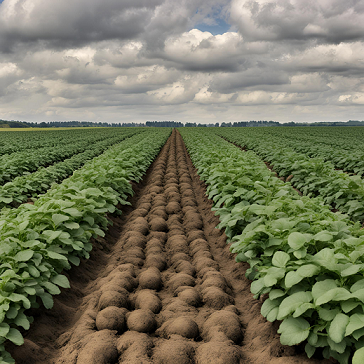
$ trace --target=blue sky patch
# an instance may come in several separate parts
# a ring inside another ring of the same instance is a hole
[[[196,24],[194,28],[197,29],[199,29],[201,31],[207,31],[214,35],[221,34],[228,32],[230,30],[231,26],[222,19],[215,19],[215,25],[208,25],[204,23]]]

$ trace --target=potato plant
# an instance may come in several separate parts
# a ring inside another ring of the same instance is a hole
[[[86,151],[77,154],[61,162],[56,163],[46,168],[42,167],[33,173],[26,174],[15,178],[11,181],[0,187],[0,208],[7,207],[15,207],[20,204],[26,202],[31,197],[37,197],[37,195],[46,191],[50,188],[53,183],[58,183],[72,174],[76,170],[82,166],[88,161],[104,152],[109,147],[139,132],[130,130],[115,136],[99,141],[92,143],[88,146]]]
[[[256,298],[264,294],[265,300],[260,312],[270,321],[281,320],[279,331],[283,345],[294,345],[305,342],[306,354],[310,357],[318,350],[326,358],[333,357],[343,364],[349,363],[351,357],[353,364],[364,362],[364,233],[359,223],[352,222],[347,215],[331,212],[330,206],[324,204],[323,199],[300,196],[290,185],[275,177],[258,156],[250,151],[244,152],[211,132],[198,130],[180,130],[199,174],[208,186],[207,190],[209,198],[213,199],[216,212],[220,218],[220,228],[224,228],[237,261],[249,263],[250,267],[247,271],[247,277],[252,280],[251,289]]]
[[[306,154],[297,152],[290,148],[275,142],[269,135],[264,135],[257,134],[253,136],[241,131],[227,130],[219,130],[218,134],[236,144],[254,151],[265,161],[270,163],[278,174],[283,177],[290,177],[290,182],[305,195],[310,196],[321,196],[326,203],[347,214],[355,221],[360,221],[364,220],[364,181],[359,175],[350,175],[341,171],[336,169],[332,163],[328,162],[321,158],[311,158]]]
[[[0,238],[2,243],[0,247],[0,363],[15,363],[4,347],[5,340],[9,340],[18,345],[24,342],[18,327],[28,330],[32,320],[27,314],[27,309],[38,306],[40,302],[47,308],[53,307],[53,296],[60,293],[60,287],[67,288],[69,283],[62,271],[80,263],[80,258],[88,258],[92,247],[91,238],[104,235],[109,223],[106,214],[117,212],[117,204],[127,204],[126,198],[133,193],[130,180],[139,181],[142,176],[165,142],[172,130],[166,128],[161,130],[153,130],[133,136],[110,148],[106,152],[90,161],[59,185],[55,184],[47,193],[41,196],[33,204],[23,204],[17,209],[3,209],[0,218]]]

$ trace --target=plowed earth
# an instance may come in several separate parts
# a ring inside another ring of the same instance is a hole
[[[267,322],[260,314],[261,301],[253,299],[250,290],[250,283],[244,276],[246,265],[235,262],[227,246],[224,232],[215,228],[219,221],[211,210],[212,204],[205,195],[205,186],[198,178],[179,133],[174,131],[142,182],[136,186],[137,192],[131,200],[133,206],[125,208],[121,218],[113,218],[114,225],[104,239],[98,239],[90,259],[72,270],[69,276],[72,288],[55,297],[55,307],[51,310],[34,310],[35,321],[25,336],[25,344],[20,347],[8,347],[18,364],[145,364],[149,363],[168,364],[208,363],[219,364],[255,363],[290,364],[329,363],[323,360],[307,359],[301,347],[285,347],[280,344],[277,329],[278,325]]]

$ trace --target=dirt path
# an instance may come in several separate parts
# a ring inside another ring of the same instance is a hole
[[[109,364],[122,363],[129,364],[166,363],[181,364],[193,363],[202,364],[268,363],[277,364],[291,364],[328,363],[321,360],[308,360],[299,348],[282,347],[276,332],[277,326],[265,321],[260,312],[261,302],[254,300],[250,292],[250,282],[244,277],[245,265],[235,263],[228,249],[223,231],[216,229],[219,220],[211,211],[211,202],[205,196],[205,187],[196,174],[179,133],[174,131],[146,176],[132,200],[133,208],[126,208],[121,219],[114,219],[114,226],[104,239],[99,239],[89,261],[72,270],[70,278],[72,288],[63,292],[55,300],[55,307],[51,310],[35,310],[35,321],[26,337],[26,344],[19,348],[9,347],[18,364]]]

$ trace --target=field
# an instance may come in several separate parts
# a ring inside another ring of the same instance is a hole
[[[364,363],[364,235],[363,130],[359,128],[321,128],[152,128],[113,128],[0,133],[0,275],[0,350],[2,363],[98,364],[133,363],[219,364],[258,363],[285,364]]]

